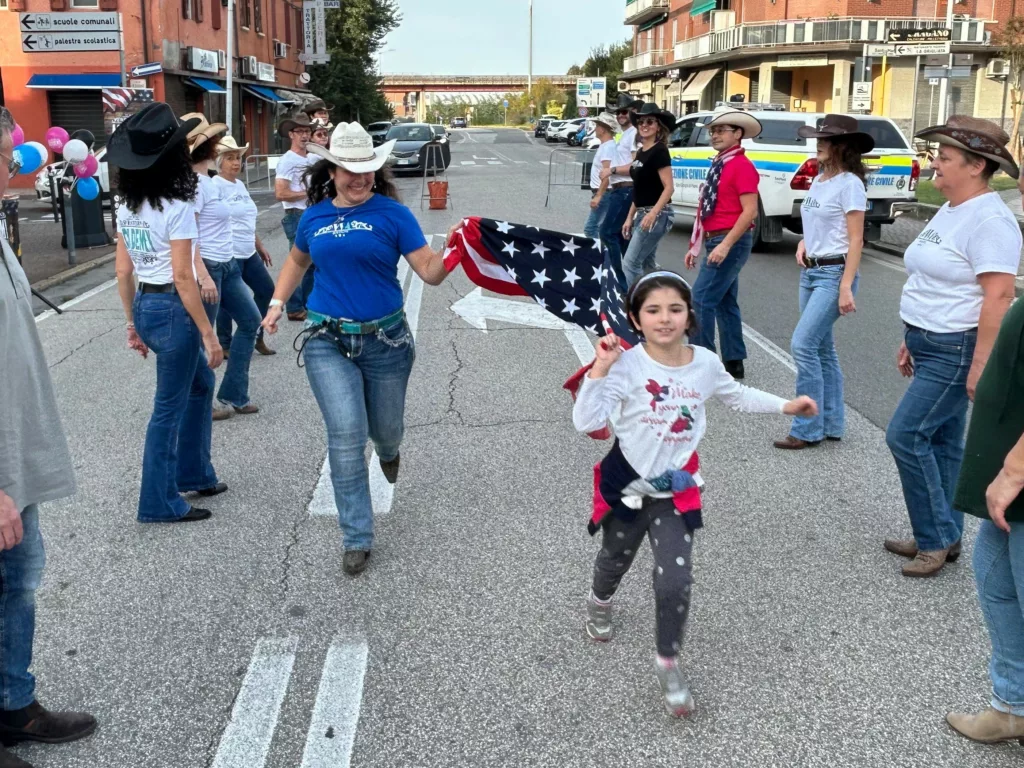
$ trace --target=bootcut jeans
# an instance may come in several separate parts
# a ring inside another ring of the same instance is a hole
[[[800,319],[792,336],[791,349],[797,367],[796,394],[809,396],[822,407],[816,417],[794,417],[789,435],[808,442],[818,442],[827,437],[842,438],[845,428],[844,381],[834,343],[833,326],[840,317],[838,304],[839,290],[845,267],[841,264],[801,270],[799,293]],[[852,287],[855,296],[859,283],[859,276],[855,276]]]
[[[896,462],[915,539],[920,550],[929,551],[945,549],[961,539],[964,524],[963,514],[953,508],[952,503],[963,454],[968,405],[966,382],[973,358],[978,330],[954,333],[937,333],[909,326],[905,330],[905,343],[913,359],[914,371],[912,382],[898,405],[886,431],[886,441]]]
[[[623,255],[629,243],[622,237],[622,228],[628,216],[632,203],[633,187],[621,187],[614,189],[609,188],[605,194],[607,208],[604,219],[599,229],[599,234],[603,245],[608,249],[612,264],[621,272]]]
[[[374,535],[374,523],[365,450],[368,437],[372,440],[380,460],[391,461],[398,455],[404,432],[404,410],[407,384],[415,357],[414,339],[405,320],[374,334],[315,336],[306,343],[303,354],[307,376],[326,425],[331,478],[345,550],[372,550]]]
[[[657,216],[651,230],[644,230],[641,226],[642,219],[652,210],[648,208],[640,208],[635,211],[631,236],[625,253],[622,258],[622,267],[627,286],[631,286],[642,274],[655,267],[655,254],[659,243],[672,225],[672,213],[663,209]]]
[[[596,208],[589,208],[589,214],[584,229],[584,235],[589,238],[596,239],[600,237],[601,226],[608,211],[609,201],[608,192],[611,190],[606,190]],[[592,190],[592,200],[596,195],[596,190]]]
[[[254,301],[262,319],[266,316],[275,288],[274,282],[258,253],[254,253],[246,259],[236,259],[240,270],[243,282],[252,290]],[[229,350],[232,339],[232,317],[226,306],[222,306],[218,312],[216,326],[218,338],[223,349]],[[257,340],[263,339],[263,330],[261,326],[257,332]]]
[[[133,306],[133,317],[138,335],[156,356],[156,388],[153,413],[146,431],[139,505],[137,518],[141,522],[161,522],[180,518],[189,511],[190,505],[180,493],[214,487],[218,480],[211,459],[212,407],[215,377],[208,366],[199,331],[177,294],[146,294],[138,293]]]
[[[697,325],[696,333],[689,335],[690,342],[716,352],[715,339],[716,320],[720,338],[722,359],[726,361],[744,361],[747,356],[742,329],[742,319],[738,302],[738,278],[751,253],[753,241],[752,234],[748,231],[741,236],[732,247],[724,260],[717,264],[708,262],[707,257],[724,239],[724,235],[705,239],[705,254],[702,260],[699,273],[693,287],[692,295]]]
[[[28,671],[31,665],[35,624],[35,593],[40,584],[46,558],[44,546],[38,522],[38,507],[33,503],[20,512],[24,536],[18,545],[8,550],[0,551],[0,644],[0,709],[11,710],[26,707],[34,701],[35,677]]]
[[[314,280],[315,266],[310,263],[299,284],[286,302],[285,311],[289,313],[297,313],[306,309],[306,304],[313,288]],[[287,209],[282,220],[282,227],[289,242],[289,250],[293,247],[297,230],[303,211],[296,209]]]
[[[204,259],[205,265],[216,285],[218,293],[218,302],[214,304],[204,304],[210,323],[216,327],[219,312],[223,308],[237,324],[236,332],[231,340],[230,353],[226,363],[226,370],[217,394],[218,401],[240,408],[249,404],[249,369],[262,317],[251,292],[242,279],[242,273],[237,259],[220,262]]]

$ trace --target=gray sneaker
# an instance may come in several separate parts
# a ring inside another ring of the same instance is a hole
[[[694,711],[694,701],[688,685],[682,674],[677,661],[670,667],[663,667],[659,661],[655,658],[655,668],[668,712],[675,717],[687,717]]]
[[[587,599],[587,610],[586,631],[589,637],[597,641],[604,642],[610,641],[614,636],[614,627],[611,622],[612,607],[610,602],[602,604],[597,602],[592,592]]]

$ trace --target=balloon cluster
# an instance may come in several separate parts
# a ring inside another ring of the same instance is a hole
[[[19,173],[24,174],[34,173],[44,166],[49,156],[47,148],[37,142],[25,142],[24,130],[16,124],[12,131],[12,140],[14,148],[13,157],[20,165]]]
[[[56,154],[63,154],[65,160],[71,164],[76,178],[75,188],[82,199],[93,200],[100,194],[100,188],[94,176],[100,165],[86,143],[78,139],[71,139],[67,131],[63,128],[55,126],[48,129],[45,135],[46,146],[36,142],[24,142],[24,132],[20,126],[16,126],[12,134],[15,146],[14,152],[21,165],[20,173],[27,174],[35,173],[47,163],[50,149]]]

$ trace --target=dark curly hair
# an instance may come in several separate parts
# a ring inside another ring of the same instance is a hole
[[[209,139],[198,146],[191,152],[191,163],[194,165],[208,161],[214,158],[219,141],[219,137]]]
[[[834,165],[838,173],[849,172],[856,176],[866,185],[866,177],[867,171],[863,161],[861,152],[853,143],[839,139],[826,139],[830,146],[829,165]]]
[[[681,275],[667,270],[650,270],[634,282],[624,298],[624,307],[627,313],[627,319],[630,326],[635,332],[642,335],[641,329],[634,319],[639,317],[643,304],[652,292],[661,288],[670,288],[678,292],[687,307],[687,333],[692,335],[696,332],[698,325],[693,307],[692,292],[689,285]]]
[[[309,168],[304,176],[307,192],[308,205],[314,205],[328,199],[334,199],[337,194],[330,171],[337,166],[327,159],[322,159]],[[373,191],[384,196],[400,202],[397,188],[393,182],[392,174],[383,166],[375,172]]]
[[[140,170],[118,169],[115,181],[115,186],[126,207],[135,214],[146,200],[156,209],[162,211],[162,200],[194,201],[197,191],[198,177],[192,169],[190,156],[184,139],[178,145],[167,150],[163,156],[150,168]]]

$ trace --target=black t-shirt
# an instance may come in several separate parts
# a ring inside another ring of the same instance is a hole
[[[665,144],[658,142],[648,150],[641,149],[637,152],[636,157],[631,166],[630,173],[634,183],[633,194],[633,202],[637,208],[655,206],[665,190],[659,174],[660,169],[671,166],[671,157],[668,149]]]

